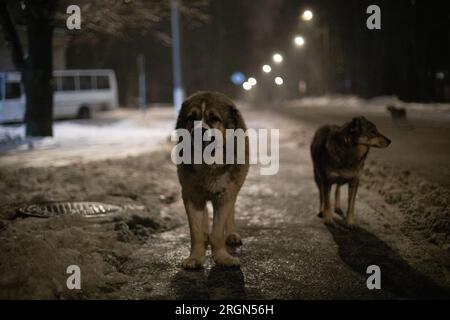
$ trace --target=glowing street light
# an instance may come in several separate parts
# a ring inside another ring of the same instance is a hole
[[[313,19],[313,12],[310,10],[305,10],[302,14],[301,18],[305,21],[309,21]]]
[[[301,36],[297,36],[294,38],[294,42],[296,46],[300,47],[304,45],[305,43],[305,41],[303,37]]]
[[[249,82],[244,82],[242,86],[243,86],[244,90],[248,91],[251,90],[252,86]]]
[[[257,80],[253,77],[250,77],[247,82],[252,86],[255,86],[257,84]]]
[[[279,86],[280,86],[284,83],[283,78],[280,77],[276,77],[275,80],[275,84]]]
[[[271,66],[266,64],[265,66],[264,64],[262,68],[263,72],[268,73],[270,73],[272,69]]]
[[[283,60],[283,56],[281,54],[277,53],[276,52],[273,56],[273,61],[276,63],[281,63]]]

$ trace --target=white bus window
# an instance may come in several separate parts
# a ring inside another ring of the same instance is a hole
[[[75,91],[75,77],[71,76],[63,76],[61,77],[62,91]]]
[[[109,77],[107,76],[97,76],[97,89],[108,89],[110,88]]]
[[[5,86],[5,98],[8,99],[19,99],[21,95],[21,87],[19,82],[7,82]]]
[[[80,76],[79,79],[79,86],[80,90],[91,90],[93,89],[92,78],[91,76]]]

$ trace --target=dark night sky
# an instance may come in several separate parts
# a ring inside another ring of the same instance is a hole
[[[232,85],[224,85],[233,70],[241,70],[248,74],[259,74],[260,67],[265,61],[269,62],[273,52],[279,51],[285,54],[282,73],[291,80],[292,89],[295,91],[300,71],[304,78],[316,79],[316,94],[322,93],[321,83],[327,83],[327,92],[343,92],[343,80],[352,80],[351,92],[366,96],[396,94],[405,99],[428,100],[435,96],[435,76],[438,71],[446,71],[449,78],[450,62],[450,11],[444,1],[413,1],[409,0],[373,1],[358,0],[336,1],[330,0],[312,1],[290,0],[226,1],[212,0],[210,6],[211,22],[200,29],[185,31],[184,45],[185,77],[188,92],[205,87],[232,92]],[[366,28],[366,8],[372,3],[381,6],[382,30],[371,31]],[[314,24],[308,27],[297,18],[304,8],[311,8],[315,14]],[[305,35],[309,44],[300,51],[293,48],[292,37],[299,32]],[[329,52],[324,52],[320,36],[316,37],[314,29],[326,29],[329,34]]]
[[[208,89],[222,91],[235,97],[243,91],[240,87],[235,87],[229,80],[231,73],[237,70],[258,77],[263,63],[270,62],[272,54],[276,51],[282,52],[286,59],[277,71],[286,78],[287,97],[298,97],[297,85],[299,80],[305,80],[309,87],[309,94],[340,93],[350,93],[368,97],[380,95],[396,94],[403,100],[425,101],[450,99],[450,91],[446,98],[443,92],[444,82],[450,87],[450,11],[445,1],[405,0],[384,0],[380,1],[356,0],[337,1],[331,0],[303,1],[299,0],[210,0],[209,9],[210,21],[202,26],[194,28],[189,26],[189,21],[183,21],[182,42],[183,77],[187,94]],[[116,59],[108,62],[107,66],[118,69],[119,79],[135,79],[129,62],[135,60],[136,51],[146,52],[149,101],[171,101],[171,49],[152,39],[123,47],[122,53],[117,52]],[[371,31],[366,28],[366,7],[374,3],[381,7],[382,30]],[[299,13],[306,8],[311,8],[315,15],[312,24],[299,23]],[[293,38],[298,32],[305,36],[307,43],[300,51],[293,46]],[[446,71],[446,81],[435,80],[438,71]],[[122,68],[116,67],[124,61],[128,62]],[[344,81],[351,83],[351,87],[344,87]],[[77,59],[73,59],[74,65],[78,64]],[[132,95],[132,88],[127,92]]]

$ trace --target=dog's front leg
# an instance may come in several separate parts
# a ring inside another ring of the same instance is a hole
[[[318,217],[322,218],[324,214],[324,194],[325,188],[323,183],[319,182],[318,185],[319,192],[319,196],[320,204]]]
[[[213,225],[212,229],[211,238],[212,252],[214,260],[217,265],[226,266],[237,266],[240,264],[239,259],[230,255],[227,250],[225,244],[225,227],[228,220],[234,209],[235,199],[230,199],[222,200],[213,202],[214,212]]]
[[[330,192],[331,194],[331,184],[327,182],[323,184],[324,210],[324,223],[327,224],[332,224],[333,222],[333,217],[331,207]]]
[[[356,197],[357,192],[359,183],[359,179],[355,179],[349,183],[348,194],[348,207],[347,211],[346,220],[347,225],[353,225],[354,223],[354,209]]]
[[[237,231],[236,227],[235,216],[235,204],[233,204],[231,211],[229,214],[226,224],[225,229],[226,240],[226,244],[232,246],[238,246],[242,245],[242,241],[241,237]]]
[[[185,259],[182,264],[183,268],[188,269],[197,269],[202,267],[205,259],[205,249],[204,226],[203,224],[205,208],[204,206],[198,204],[194,204],[191,200],[187,199],[184,202],[188,218],[190,230],[191,240],[191,250],[189,258]]]
[[[340,185],[338,184],[336,185],[335,196],[335,202],[334,209],[335,213],[339,214],[339,215],[343,216],[343,212],[341,208],[340,193]]]

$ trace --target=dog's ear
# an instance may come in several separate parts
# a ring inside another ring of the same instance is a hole
[[[186,128],[187,122],[187,110],[189,107],[189,102],[190,101],[186,100],[182,103],[182,106],[178,115],[175,129],[179,129]]]
[[[353,118],[349,126],[349,130],[351,134],[359,134],[361,131],[361,126],[363,117],[356,117],[354,118]]]

